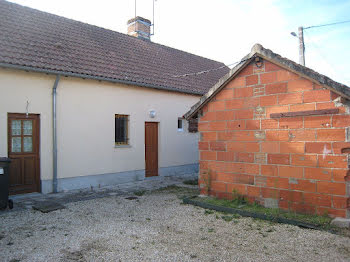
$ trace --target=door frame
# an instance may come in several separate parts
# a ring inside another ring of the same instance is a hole
[[[159,126],[160,122],[154,121],[145,121],[144,124],[144,130],[145,134],[144,136],[145,154],[145,177],[156,177],[160,176],[159,171]],[[148,123],[153,123],[157,125],[157,175],[153,176],[147,176],[146,173],[146,124]]]
[[[33,148],[37,148],[37,160],[35,164],[37,170],[35,179],[36,187],[37,192],[41,192],[41,173],[40,166],[41,168],[40,151],[40,140],[41,136],[40,123],[41,117],[40,119],[40,114],[36,114],[16,113],[9,113],[8,111],[7,116],[7,146],[8,158],[10,155],[10,147],[11,143],[10,138],[11,129],[10,118],[15,119],[32,118],[36,119],[36,124],[35,129],[36,127],[35,145],[33,142]],[[18,194],[25,193],[31,193],[29,192],[23,191]]]

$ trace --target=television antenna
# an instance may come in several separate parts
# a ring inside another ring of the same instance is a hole
[[[150,36],[154,35],[154,23],[155,25],[154,20],[155,14],[154,16],[155,10],[155,2],[158,0],[152,0],[152,21],[151,25],[152,29],[152,34],[151,32]],[[137,14],[137,0],[135,0],[135,4],[134,5],[135,7],[134,12],[134,16],[136,20]]]

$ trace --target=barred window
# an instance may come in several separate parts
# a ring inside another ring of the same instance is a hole
[[[127,115],[116,114],[115,117],[115,144],[118,145],[128,145],[129,143],[128,130],[129,120],[129,116]]]

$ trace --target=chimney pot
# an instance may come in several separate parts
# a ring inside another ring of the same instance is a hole
[[[150,33],[151,21],[142,17],[137,16],[137,17],[131,19],[127,21],[128,31],[128,35],[134,36],[141,39],[150,41]]]

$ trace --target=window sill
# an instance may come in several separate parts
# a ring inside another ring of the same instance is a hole
[[[116,145],[113,147],[118,148],[130,148],[133,146],[129,145]]]
[[[176,131],[181,132],[185,131],[183,130],[185,129],[179,129]]]

